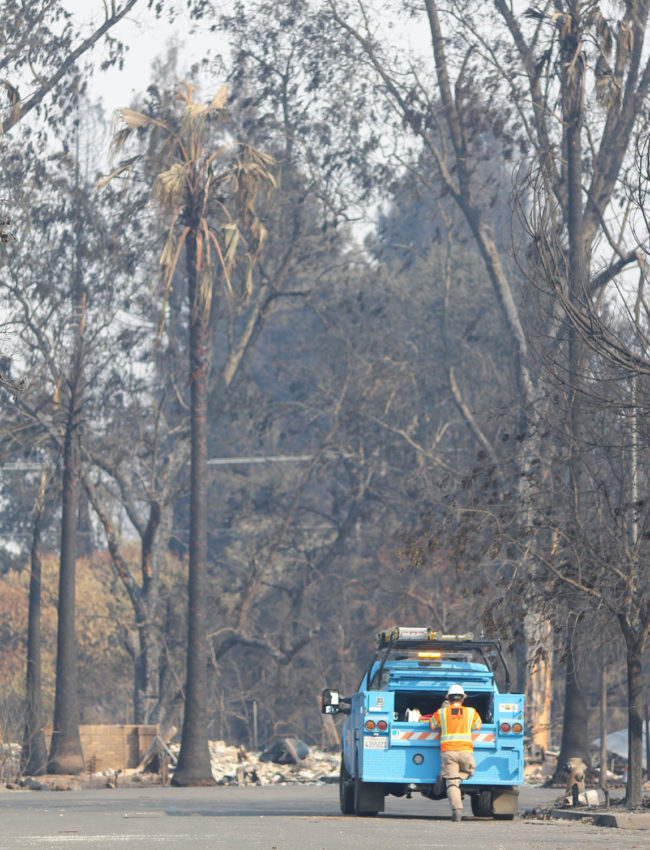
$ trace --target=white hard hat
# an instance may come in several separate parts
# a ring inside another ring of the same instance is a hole
[[[457,695],[464,696],[465,692],[462,686],[458,684],[451,684],[447,692],[447,696],[452,696]]]

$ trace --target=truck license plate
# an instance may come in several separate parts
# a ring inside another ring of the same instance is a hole
[[[376,737],[364,736],[364,749],[388,749],[388,738],[384,737]]]

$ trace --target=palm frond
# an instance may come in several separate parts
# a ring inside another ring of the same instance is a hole
[[[205,247],[206,265],[211,265],[212,262],[211,257],[211,249],[210,244],[211,244],[208,221],[202,213],[200,220],[199,227],[202,232],[204,239],[203,243]]]
[[[250,160],[266,170],[270,171],[276,167],[276,160],[270,155],[263,152],[258,149],[248,146],[247,145],[247,150]]]
[[[156,178],[154,185],[154,195],[159,201],[162,206],[168,209],[175,209],[182,204],[186,188],[187,166],[183,163],[179,162],[175,162],[167,169],[159,173]]]
[[[207,158],[206,163],[206,168],[210,169],[214,162],[218,160],[226,151],[234,147],[237,147],[237,143],[233,143],[231,142],[219,148],[215,151]]]
[[[168,233],[168,237],[163,248],[159,262],[160,269],[163,280],[163,291],[161,309],[161,320],[158,331],[157,338],[158,343],[164,329],[165,323],[166,308],[172,288],[171,283],[174,272],[177,266],[180,254],[190,230],[189,226],[184,227],[177,244],[175,244],[174,235],[174,229],[178,216],[174,215]]]
[[[223,225],[221,229],[223,240],[224,251],[223,253],[226,270],[230,273],[234,267],[241,235],[238,227],[235,222],[230,222]]]
[[[148,126],[158,126],[170,132],[165,123],[143,113],[127,108],[122,108],[115,111],[113,118],[113,129],[111,142],[110,146],[111,154],[116,155],[122,148],[133,132],[140,128]]]
[[[115,129],[112,135],[110,146],[110,153],[112,157],[117,155],[124,146],[129,137],[135,132],[131,129],[126,127],[121,127]]]
[[[159,260],[159,264],[162,269],[168,270],[172,266],[176,247],[176,242],[173,229],[168,233],[168,237],[165,241]]]
[[[213,232],[209,231],[210,238],[215,247],[216,250],[219,257],[221,268],[223,272],[227,293],[231,298],[234,294],[227,266],[218,240]]]
[[[168,235],[159,262],[160,268],[165,270],[170,279],[176,267],[181,248],[190,229],[187,224],[181,232],[178,243],[175,242],[175,235],[176,227],[181,211],[177,211],[172,217],[168,230]],[[169,244],[173,250],[166,250]]]
[[[217,91],[209,105],[209,110],[217,110],[224,109],[227,104],[227,85],[222,85]]]
[[[277,188],[276,163],[272,156],[240,142],[230,140],[204,155],[203,145],[208,143],[207,122],[211,113],[219,113],[227,107],[227,86],[220,86],[208,104],[195,101],[193,85],[186,81],[176,93],[181,107],[172,123],[168,124],[136,110],[122,109],[117,112],[113,148],[120,151],[130,135],[154,124],[162,129],[158,154],[164,158],[165,166],[156,177],[153,190],[154,198],[170,217],[169,231],[159,259],[163,288],[163,323],[173,276],[190,233],[196,241],[196,288],[192,310],[210,311],[215,283],[218,278],[229,298],[234,296],[231,276],[239,264],[243,298],[248,301],[253,291],[253,271],[268,236],[257,212],[258,200],[262,193]],[[133,163],[125,161],[101,182],[103,186]]]
[[[95,188],[100,189],[106,186],[116,177],[125,173],[126,171],[128,177],[130,177],[136,162],[141,158],[139,155],[121,161],[113,171],[98,181]]]
[[[143,127],[152,124],[159,124],[161,123],[146,114],[127,108],[122,108],[117,110],[117,115],[123,124],[130,129],[134,129],[139,127]]]
[[[245,303],[249,303],[253,290],[253,273],[254,261],[250,254],[246,254],[246,269],[242,289],[242,296]]]
[[[251,231],[253,236],[256,241],[258,255],[261,252],[268,236],[268,231],[259,218],[256,217],[251,226]]]
[[[194,85],[187,80],[184,80],[181,85],[177,92],[177,99],[187,104],[193,102]]]
[[[184,111],[181,126],[181,131],[183,134],[192,133],[199,133],[201,129],[201,125],[207,114],[208,108],[205,104],[189,102]]]

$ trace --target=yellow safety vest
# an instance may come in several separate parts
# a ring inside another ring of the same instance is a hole
[[[474,708],[459,705],[450,705],[435,712],[431,718],[430,725],[433,730],[441,729],[441,752],[450,751],[473,751],[472,730],[477,730],[481,728],[481,718]]]

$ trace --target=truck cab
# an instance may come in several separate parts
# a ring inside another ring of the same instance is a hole
[[[512,819],[517,811],[519,786],[523,781],[524,695],[511,693],[508,669],[498,640],[474,639],[472,635],[444,635],[425,627],[394,627],[378,633],[376,652],[355,694],[344,698],[337,689],[323,690],[321,703],[323,714],[347,714],[343,727],[340,778],[340,805],[342,814],[373,815],[383,811],[386,795],[411,797],[414,791],[432,799],[446,797],[445,787],[435,786],[440,769],[440,731],[432,729],[427,719],[441,706],[450,684],[461,684],[466,692],[465,704],[477,709],[482,721],[481,729],[472,735],[476,770],[472,777],[461,784],[462,794],[470,796],[474,816]],[[500,692],[495,679],[494,666],[501,667],[505,688]]]

